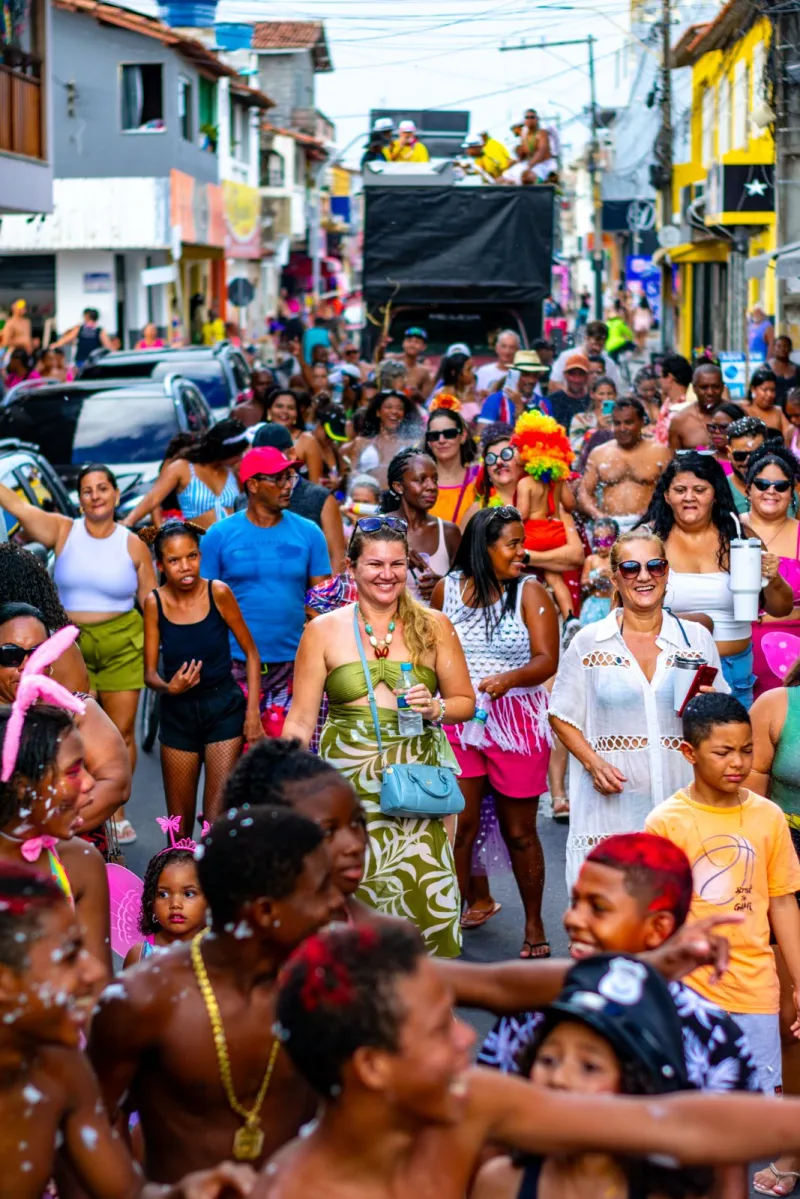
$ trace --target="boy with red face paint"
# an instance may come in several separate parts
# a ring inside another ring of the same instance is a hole
[[[612,835],[593,848],[587,856],[574,887],[563,924],[570,940],[569,955],[576,961],[604,952],[642,953],[663,944],[685,923],[692,898],[692,876],[690,863],[682,851],[665,838],[646,833]],[[671,982],[670,987],[682,1027],[689,1080],[699,1088],[712,1091],[757,1090],[755,1067],[741,1029],[729,1015],[681,982]],[[477,1062],[516,1074],[518,1053],[531,1041],[543,1015],[538,1010],[500,1018],[484,1042]]]

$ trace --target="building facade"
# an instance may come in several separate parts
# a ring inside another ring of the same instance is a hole
[[[5,8],[0,26],[0,213],[45,213],[51,211],[53,178],[51,12],[49,0],[21,0],[11,8]]]

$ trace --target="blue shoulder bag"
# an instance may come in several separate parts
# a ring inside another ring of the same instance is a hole
[[[382,813],[395,817],[414,818],[439,818],[463,811],[465,803],[454,772],[450,769],[437,765],[391,763],[383,765],[380,804]],[[384,752],[373,685],[362,642],[358,622],[357,605],[354,609],[354,624],[355,638],[365,676],[369,701],[379,752],[383,761]]]

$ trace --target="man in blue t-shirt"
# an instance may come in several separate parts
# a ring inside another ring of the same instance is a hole
[[[266,733],[278,736],[292,695],[294,660],[305,622],[305,591],[330,575],[331,569],[325,538],[320,527],[288,510],[296,464],[274,447],[258,447],[243,455],[239,475],[247,496],[247,508],[212,525],[202,542],[202,574],[207,579],[220,579],[231,587],[259,651],[262,665],[260,707]],[[246,694],[246,671],[239,644],[231,637],[234,676]]]
[[[537,409],[547,415],[552,415],[547,406],[546,398],[539,387],[539,380],[548,373],[547,367],[542,364],[537,353],[533,350],[517,350],[509,376],[514,379],[512,372],[516,372],[516,387],[509,385],[508,377],[505,385],[501,390],[490,393],[485,400],[478,419],[479,424],[502,422],[514,425],[517,419],[523,412]]]

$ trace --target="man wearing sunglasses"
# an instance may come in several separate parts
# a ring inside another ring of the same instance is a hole
[[[258,647],[261,664],[261,714],[276,706],[287,710],[292,696],[294,660],[305,622],[304,593],[331,575],[330,561],[323,531],[310,521],[289,511],[297,464],[271,445],[249,450],[242,459],[238,475],[247,497],[247,508],[215,524],[202,541],[201,572],[206,579],[219,579],[230,585]],[[234,676],[245,691],[246,677],[241,648],[235,640],[231,643]]]
[[[737,513],[743,514],[749,512],[749,501],[747,497],[745,481],[750,458],[753,452],[764,444],[768,431],[766,425],[758,418],[747,416],[733,422],[728,428],[727,434],[728,442],[728,451],[733,473],[727,476],[728,483]]]
[[[693,373],[692,383],[696,398],[695,402],[690,404],[674,417],[669,427],[669,445],[673,450],[682,449],[702,449],[710,447],[709,437],[707,429],[707,420],[723,400],[724,384],[720,368],[712,363],[701,363]]]
[[[593,519],[612,516],[624,533],[635,526],[647,509],[659,478],[673,455],[668,448],[654,440],[644,440],[642,435],[646,416],[642,402],[633,397],[624,397],[616,402],[612,414],[613,439],[596,447],[589,453],[577,493],[577,503],[580,510]]]

